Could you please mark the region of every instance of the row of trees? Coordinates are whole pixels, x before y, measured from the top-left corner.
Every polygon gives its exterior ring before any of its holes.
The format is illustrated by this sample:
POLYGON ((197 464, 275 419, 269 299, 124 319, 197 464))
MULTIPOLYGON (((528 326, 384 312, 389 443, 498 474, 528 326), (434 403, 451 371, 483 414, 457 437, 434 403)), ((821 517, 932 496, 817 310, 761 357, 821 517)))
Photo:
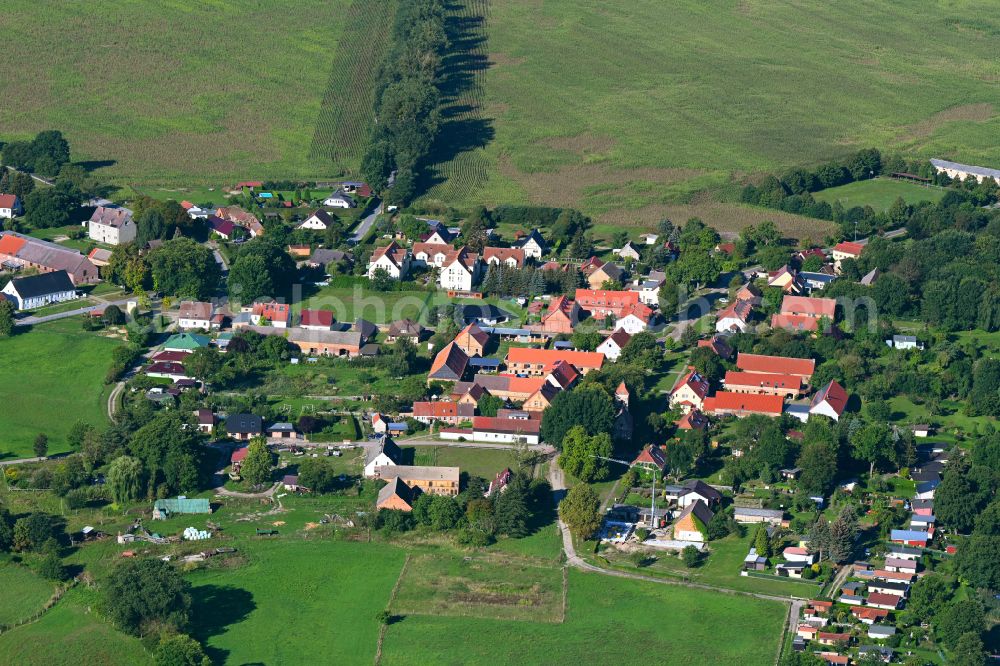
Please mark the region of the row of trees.
POLYGON ((385 189, 393 172, 395 179, 390 196, 393 201, 406 204, 417 194, 417 177, 438 133, 440 100, 439 77, 443 53, 448 44, 445 28, 445 5, 439 0, 416 0, 399 5, 390 38, 392 45, 379 72, 376 84, 375 115, 377 119, 362 164, 363 176, 376 191, 385 189))
POLYGON ((37 173, 48 176, 56 176, 62 167, 70 161, 70 145, 59 130, 47 130, 38 133, 31 141, 15 141, 4 144, 2 155, 3 163, 23 171, 37 173))
POLYGON ((221 275, 221 270, 211 250, 189 238, 181 237, 168 240, 152 251, 145 253, 142 245, 136 242, 115 246, 105 273, 106 279, 127 288, 134 293, 142 293, 150 289, 183 299, 206 300, 217 290, 221 275))

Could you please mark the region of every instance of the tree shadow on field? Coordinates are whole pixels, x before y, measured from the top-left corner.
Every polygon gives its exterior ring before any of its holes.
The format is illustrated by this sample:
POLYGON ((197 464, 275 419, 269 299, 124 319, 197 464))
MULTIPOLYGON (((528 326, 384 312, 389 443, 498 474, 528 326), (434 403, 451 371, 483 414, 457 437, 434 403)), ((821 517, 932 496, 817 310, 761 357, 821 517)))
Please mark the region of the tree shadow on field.
POLYGON ((76 162, 75 165, 80 166, 88 172, 92 172, 99 169, 111 167, 117 164, 117 161, 113 159, 109 159, 105 160, 91 160, 76 162))
POLYGON ((444 177, 436 167, 450 162, 463 153, 485 147, 495 138, 493 119, 484 117, 481 102, 483 94, 479 80, 489 67, 486 45, 485 16, 458 16, 464 3, 456 2, 448 5, 449 14, 445 27, 449 42, 449 52, 443 57, 439 85, 442 101, 438 134, 425 162, 428 167, 420 171, 418 191, 425 192, 444 181, 444 177))
POLYGON ((192 602, 192 635, 204 645, 206 653, 214 663, 224 663, 228 657, 229 651, 207 645, 207 641, 210 637, 224 633, 228 626, 239 623, 248 617, 257 607, 252 594, 246 590, 230 586, 205 585, 196 587, 191 590, 192 602))

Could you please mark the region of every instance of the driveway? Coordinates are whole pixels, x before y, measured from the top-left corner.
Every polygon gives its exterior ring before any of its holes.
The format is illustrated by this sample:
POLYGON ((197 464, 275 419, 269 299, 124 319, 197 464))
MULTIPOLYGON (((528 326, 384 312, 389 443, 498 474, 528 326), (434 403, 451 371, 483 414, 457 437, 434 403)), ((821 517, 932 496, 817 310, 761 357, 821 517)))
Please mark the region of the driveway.
POLYGON ((358 244, 370 230, 378 217, 383 211, 384 202, 380 201, 373 211, 373 212, 364 218, 358 226, 354 233, 349 240, 354 244, 358 244))

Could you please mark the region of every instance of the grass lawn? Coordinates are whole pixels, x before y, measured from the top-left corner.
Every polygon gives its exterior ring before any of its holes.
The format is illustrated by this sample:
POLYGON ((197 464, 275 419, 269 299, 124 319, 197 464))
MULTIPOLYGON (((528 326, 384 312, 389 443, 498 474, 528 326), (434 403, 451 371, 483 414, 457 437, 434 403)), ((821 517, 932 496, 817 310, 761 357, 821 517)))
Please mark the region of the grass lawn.
POLYGON ((509 556, 472 556, 434 552, 412 556, 391 609, 396 614, 472 617, 554 623, 562 620, 562 574, 559 568, 509 556))
POLYGON ((53 584, 41 578, 26 567, 11 563, 4 565, 0 565, 0 589, 4 589, 4 603, 0 605, 0 625, 10 624, 27 617, 41 608, 52 595, 54 588, 53 584))
MULTIPOLYGON (((817 5, 730 1, 715 5, 686 0, 670 3, 646 0, 615 6, 597 0, 513 1, 490 4, 482 43, 475 41, 468 62, 488 61, 487 71, 464 72, 453 102, 465 111, 442 121, 441 156, 432 178, 439 183, 427 198, 459 205, 527 202, 579 207, 603 224, 654 224, 662 216, 683 220, 697 214, 714 226, 737 223, 741 206, 701 200, 693 191, 727 182, 731 175, 817 164, 868 146, 925 157, 941 156, 994 167, 1000 160, 994 137, 1000 127, 1000 92, 990 83, 998 73, 994 55, 996 19, 983 16, 975 4, 870 5, 859 0, 817 5)), ((463 13, 479 13, 485 2, 463 2, 463 13)), ((763 211, 759 219, 775 219, 774 211, 763 211)))
MULTIPOLYGON (((325 177, 332 171, 329 159, 311 158, 310 151, 349 4, 348 0, 305 0, 291 4, 276 1, 192 3, 129 3, 127 7, 109 0, 41 6, 28 0, 6 2, 2 25, 6 42, 15 54, 2 66, 3 78, 12 96, 0 104, 0 124, 4 129, 4 140, 26 137, 46 128, 61 128, 72 145, 74 159, 88 161, 103 175, 126 183, 191 185, 222 181, 228 184, 247 179, 325 177), (179 30, 166 30, 166 26, 184 26, 179 30)), ((353 88, 345 85, 336 92, 342 101, 353 88)), ((363 88, 357 93, 370 100, 370 90, 363 88)))
POLYGON ((101 427, 106 421, 106 406, 107 390, 103 380, 111 360, 111 351, 120 343, 81 330, 79 318, 73 317, 35 326, 30 330, 0 341, 0 355, 8 361, 0 366, 0 402, 4 407, 0 412, 0 430, 5 434, 0 450, 1 457, 31 457, 34 438, 41 431, 49 436, 49 454, 69 450, 65 438, 73 423, 80 419, 101 427))
POLYGON ((400 440, 400 444, 403 448, 404 460, 408 460, 412 454, 413 465, 442 466, 459 466, 463 472, 489 480, 493 479, 497 473, 507 467, 515 467, 513 450, 460 448, 444 446, 439 447, 425 446, 409 447, 405 446, 405 440, 400 440))
POLYGON ((66 312, 97 304, 95 300, 88 298, 80 298, 69 301, 44 306, 31 311, 30 314, 34 316, 44 316, 66 312))
POLYGON ((144 649, 140 640, 117 630, 92 610, 99 600, 97 591, 78 588, 70 591, 48 612, 38 621, 22 626, 0 635, 0 655, 5 663, 13 664, 47 666, 75 666, 84 663, 118 666, 149 665, 152 661, 151 656, 144 649))
POLYGON ((624 580, 569 570, 567 574, 568 589, 565 619, 561 624, 437 616, 429 614, 407 615, 402 621, 389 627, 383 647, 384 666, 411 664, 489 664, 506 663, 533 664, 645 663, 682 664, 698 663, 773 664, 786 610, 781 604, 690 589, 624 580), (725 627, 725 640, 720 640, 719 629, 725 627))
POLYGON ((945 188, 921 185, 917 183, 886 178, 878 178, 871 180, 860 181, 816 192, 813 195, 816 200, 832 203, 839 200, 845 208, 870 206, 876 210, 887 210, 899 196, 910 205, 924 201, 937 202, 945 195, 945 188))
POLYGON ((374 615, 384 608, 404 563, 405 552, 392 547, 341 542, 296 540, 292 541, 263 541, 253 544, 251 564, 240 569, 199 572, 192 575, 195 635, 207 644, 209 654, 216 663, 312 663, 371 664, 380 629, 374 615))

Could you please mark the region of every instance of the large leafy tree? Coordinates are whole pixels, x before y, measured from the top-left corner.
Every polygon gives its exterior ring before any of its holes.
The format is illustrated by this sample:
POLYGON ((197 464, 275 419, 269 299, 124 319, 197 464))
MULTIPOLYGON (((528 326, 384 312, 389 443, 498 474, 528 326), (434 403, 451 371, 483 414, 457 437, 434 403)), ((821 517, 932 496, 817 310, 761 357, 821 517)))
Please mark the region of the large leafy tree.
POLYGON ((202 300, 208 299, 218 286, 221 274, 220 269, 211 250, 187 238, 178 238, 167 242, 148 254, 154 286, 157 290, 180 298, 202 300))
POLYGON ((614 420, 614 411, 611 397, 603 387, 594 383, 586 383, 574 389, 557 394, 549 408, 542 415, 541 434, 544 440, 557 448, 561 448, 566 433, 574 426, 581 426, 588 435, 611 432, 614 420))
POLYGON ((162 639, 154 654, 154 659, 156 666, 212 666, 212 662, 204 652, 202 645, 188 635, 178 634, 162 639))
POLYGON ((129 633, 141 636, 153 629, 167 627, 182 630, 188 625, 191 606, 190 585, 170 564, 155 558, 126 560, 114 569, 103 587, 105 612, 119 628, 129 633))
POLYGON ((5 337, 9 336, 13 333, 15 325, 14 312, 13 304, 7 298, 0 301, 0 337, 5 337))
POLYGON ((986 624, 984 609, 978 600, 970 599, 955 602, 943 609, 937 616, 937 632, 945 646, 951 649, 955 647, 962 635, 971 632, 979 636, 985 630, 986 624))
POLYGON ((607 478, 610 471, 606 459, 611 456, 613 448, 609 433, 599 433, 595 435, 588 435, 585 429, 581 426, 574 426, 567 433, 563 439, 562 446, 562 452, 559 458, 559 464, 562 469, 582 481, 586 482, 601 481, 607 478))
POLYGON ((934 501, 935 515, 943 526, 961 532, 967 532, 972 529, 975 520, 980 511, 981 507, 976 500, 976 489, 973 481, 970 477, 970 467, 963 461, 959 460, 948 466, 945 470, 940 484, 935 490, 934 501))
POLYGON ((584 483, 572 487, 559 504, 559 516, 566 524, 574 535, 583 539, 588 539, 596 533, 601 523, 599 512, 600 500, 591 486, 584 483))
POLYGON ((110 463, 107 475, 107 485, 115 504, 122 504, 138 498, 141 492, 142 472, 142 462, 136 458, 128 456, 120 456, 110 463))
POLYGON ((229 296, 242 303, 249 303, 264 297, 276 297, 288 295, 296 276, 296 270, 294 262, 288 253, 272 239, 260 237, 246 243, 231 266, 228 280, 229 296))
POLYGON ((802 470, 798 481, 799 487, 806 492, 824 497, 832 491, 837 473, 837 456, 828 443, 824 442, 816 442, 805 445, 796 465, 802 470))
POLYGON ((246 457, 243 462, 240 471, 241 476, 248 484, 255 486, 263 484, 270 480, 273 463, 273 456, 267 447, 266 440, 262 437, 255 437, 249 443, 246 457))

